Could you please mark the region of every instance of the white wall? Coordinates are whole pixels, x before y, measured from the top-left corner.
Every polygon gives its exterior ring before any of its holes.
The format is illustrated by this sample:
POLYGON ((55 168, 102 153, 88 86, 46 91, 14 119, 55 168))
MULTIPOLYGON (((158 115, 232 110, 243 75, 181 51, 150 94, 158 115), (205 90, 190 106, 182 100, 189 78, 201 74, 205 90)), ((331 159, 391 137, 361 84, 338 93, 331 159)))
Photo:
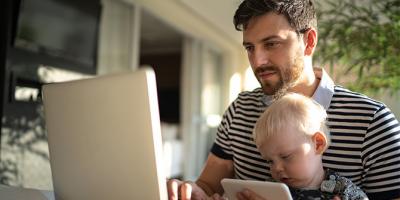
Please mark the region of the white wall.
POLYGON ((240 43, 241 43, 242 37, 241 33, 235 30, 233 24, 233 16, 236 9, 241 1, 242 0, 200 0, 202 1, 196 0, 178 0, 181 2, 195 13, 202 17, 206 20, 213 26, 217 29, 219 29, 229 38, 240 43))

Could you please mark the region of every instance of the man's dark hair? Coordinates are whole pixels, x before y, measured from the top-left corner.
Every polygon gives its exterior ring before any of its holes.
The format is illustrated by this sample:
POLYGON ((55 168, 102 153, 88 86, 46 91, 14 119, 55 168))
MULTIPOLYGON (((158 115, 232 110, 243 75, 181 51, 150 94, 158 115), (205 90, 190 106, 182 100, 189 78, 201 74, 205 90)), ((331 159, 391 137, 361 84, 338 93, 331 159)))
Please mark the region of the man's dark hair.
POLYGON ((287 18, 290 25, 294 28, 296 32, 301 33, 305 32, 308 28, 312 27, 317 28, 317 22, 314 4, 313 0, 244 0, 239 6, 235 13, 234 18, 234 23, 236 30, 241 31, 246 29, 249 22, 252 18, 271 12, 275 12, 278 14, 283 14, 287 18))

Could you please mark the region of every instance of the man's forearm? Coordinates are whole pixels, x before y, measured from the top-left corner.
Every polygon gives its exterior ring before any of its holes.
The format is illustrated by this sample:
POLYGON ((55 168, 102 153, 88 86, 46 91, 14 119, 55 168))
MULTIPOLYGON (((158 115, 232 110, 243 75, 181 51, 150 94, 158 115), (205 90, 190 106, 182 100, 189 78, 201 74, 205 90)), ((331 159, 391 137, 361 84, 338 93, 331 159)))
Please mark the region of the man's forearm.
POLYGON ((209 156, 204 167, 202 172, 196 182, 195 181, 196 185, 203 189, 203 190, 207 195, 211 196, 215 194, 215 193, 222 194, 223 190, 220 181, 224 178, 232 178, 234 173, 232 160, 225 160, 218 157, 212 154, 209 154, 209 156))
POLYGON ((217 192, 215 191, 205 182, 199 179, 195 181, 196 185, 203 189, 204 192, 209 196, 211 196, 217 192))

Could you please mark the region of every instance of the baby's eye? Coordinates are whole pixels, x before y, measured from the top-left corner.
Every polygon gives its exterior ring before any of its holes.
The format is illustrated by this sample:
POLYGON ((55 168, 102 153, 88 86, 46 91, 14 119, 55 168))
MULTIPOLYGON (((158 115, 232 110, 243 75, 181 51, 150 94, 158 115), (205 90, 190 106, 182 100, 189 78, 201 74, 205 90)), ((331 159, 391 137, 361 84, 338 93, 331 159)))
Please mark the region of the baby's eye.
POLYGON ((282 159, 287 160, 291 158, 291 154, 287 154, 289 155, 284 155, 283 154, 282 159))
POLYGON ((273 161, 271 160, 266 160, 266 163, 271 165, 272 163, 273 165, 273 161))

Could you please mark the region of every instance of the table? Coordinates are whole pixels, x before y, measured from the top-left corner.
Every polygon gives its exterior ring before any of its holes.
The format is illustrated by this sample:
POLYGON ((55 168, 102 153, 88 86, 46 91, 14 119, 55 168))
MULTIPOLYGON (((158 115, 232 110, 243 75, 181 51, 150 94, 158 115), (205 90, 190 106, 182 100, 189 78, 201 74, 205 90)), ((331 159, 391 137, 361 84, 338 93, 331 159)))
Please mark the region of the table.
POLYGON ((23 199, 29 200, 55 200, 53 191, 48 191, 32 189, 16 187, 10 186, 0 185, 0 198, 3 200, 25 200, 23 199))

